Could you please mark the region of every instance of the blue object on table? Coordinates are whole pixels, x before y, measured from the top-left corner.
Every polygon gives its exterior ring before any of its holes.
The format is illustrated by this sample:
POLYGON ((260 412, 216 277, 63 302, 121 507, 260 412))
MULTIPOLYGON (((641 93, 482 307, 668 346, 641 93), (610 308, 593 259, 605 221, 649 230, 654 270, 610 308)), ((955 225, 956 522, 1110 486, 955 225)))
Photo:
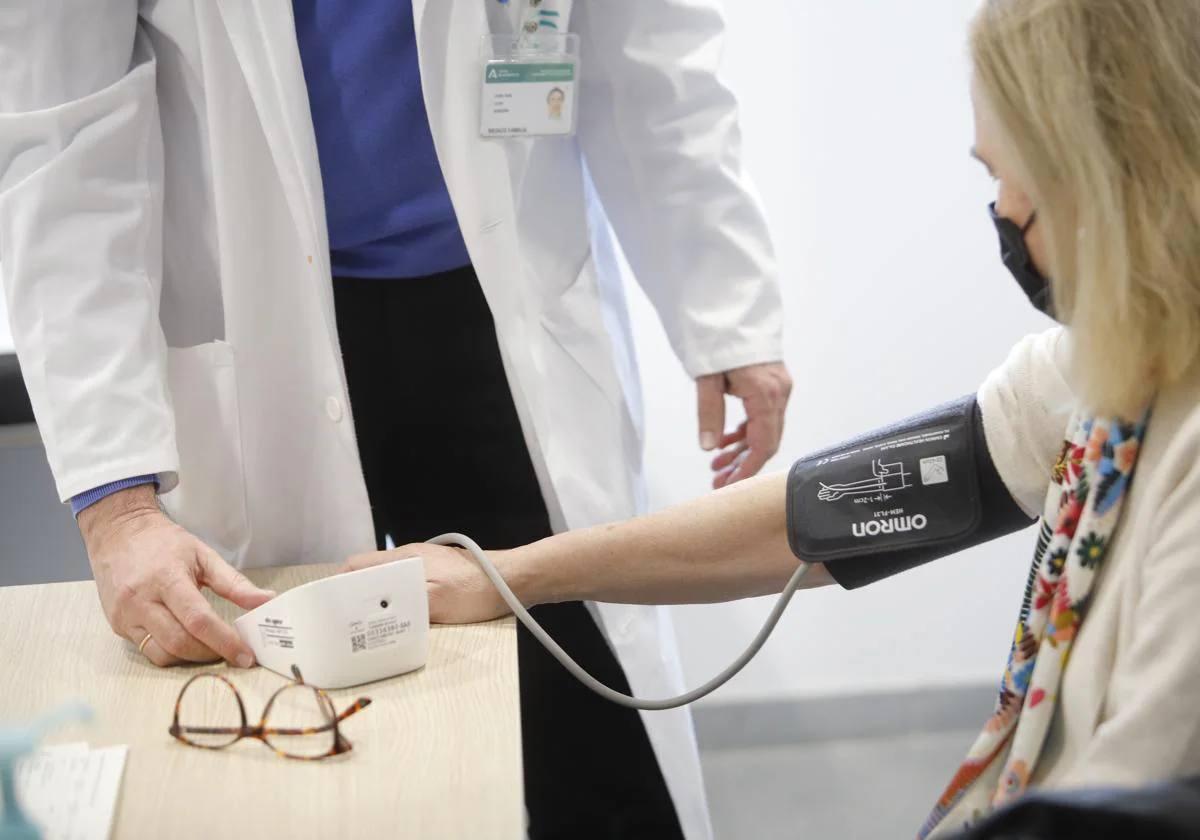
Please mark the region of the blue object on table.
POLYGON ((0 793, 3 803, 3 811, 0 815, 0 840, 40 840, 41 834, 37 827, 29 821, 17 803, 15 785, 16 762, 22 757, 33 752, 48 731, 63 724, 74 721, 86 722, 92 719, 92 709, 81 703, 68 703, 23 727, 15 728, 0 728, 0 793))

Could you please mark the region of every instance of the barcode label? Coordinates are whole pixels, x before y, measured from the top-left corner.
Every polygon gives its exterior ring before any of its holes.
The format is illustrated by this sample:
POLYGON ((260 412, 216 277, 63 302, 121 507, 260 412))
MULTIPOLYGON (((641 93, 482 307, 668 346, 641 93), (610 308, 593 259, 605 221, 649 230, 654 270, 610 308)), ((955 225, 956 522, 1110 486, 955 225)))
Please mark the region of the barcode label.
POLYGON ((352 648, 352 653, 366 650, 366 634, 356 634, 351 636, 352 648))
POLYGON ((258 624, 263 644, 267 646, 272 646, 284 649, 294 649, 294 643, 293 628, 285 623, 283 619, 268 617, 258 624))

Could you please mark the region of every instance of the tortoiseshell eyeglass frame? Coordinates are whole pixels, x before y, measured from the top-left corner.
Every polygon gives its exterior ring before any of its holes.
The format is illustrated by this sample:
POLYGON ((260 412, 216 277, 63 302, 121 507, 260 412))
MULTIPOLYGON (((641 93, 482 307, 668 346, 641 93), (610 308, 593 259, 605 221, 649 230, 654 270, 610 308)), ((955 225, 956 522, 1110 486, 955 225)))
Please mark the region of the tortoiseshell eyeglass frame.
POLYGON ((304 683, 299 667, 292 665, 294 681, 280 687, 268 699, 258 725, 248 726, 245 706, 239 692, 230 680, 215 672, 207 672, 195 675, 184 684, 175 703, 174 715, 169 734, 186 745, 203 749, 217 750, 226 748, 245 738, 252 738, 260 741, 280 757, 297 760, 320 760, 352 751, 352 745, 340 732, 338 725, 347 718, 371 704, 371 698, 361 697, 339 714, 335 712, 332 700, 324 690, 304 683), (184 695, 193 682, 205 678, 215 678, 226 684, 231 690, 237 702, 241 723, 240 727, 211 727, 181 726, 179 721, 180 707, 184 695), (328 721, 324 726, 297 728, 275 728, 265 726, 273 705, 281 693, 298 685, 314 690, 325 712, 328 721), (333 745, 329 752, 317 755, 297 755, 278 749, 268 740, 271 735, 288 736, 316 735, 333 731, 333 745), (229 742, 215 745, 197 743, 186 738, 187 733, 235 736, 229 742))

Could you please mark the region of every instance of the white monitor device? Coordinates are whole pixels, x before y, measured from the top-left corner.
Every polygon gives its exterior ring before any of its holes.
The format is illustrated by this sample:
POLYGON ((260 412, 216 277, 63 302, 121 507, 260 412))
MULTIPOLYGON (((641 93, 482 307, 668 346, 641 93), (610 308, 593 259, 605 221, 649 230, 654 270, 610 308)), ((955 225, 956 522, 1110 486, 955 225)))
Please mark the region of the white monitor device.
POLYGON ((266 604, 238 618, 234 625, 261 665, 291 680, 293 665, 297 665, 305 682, 324 689, 336 689, 376 681, 421 668, 427 660, 429 623, 425 576, 422 558, 414 557, 321 579, 288 590, 266 604))

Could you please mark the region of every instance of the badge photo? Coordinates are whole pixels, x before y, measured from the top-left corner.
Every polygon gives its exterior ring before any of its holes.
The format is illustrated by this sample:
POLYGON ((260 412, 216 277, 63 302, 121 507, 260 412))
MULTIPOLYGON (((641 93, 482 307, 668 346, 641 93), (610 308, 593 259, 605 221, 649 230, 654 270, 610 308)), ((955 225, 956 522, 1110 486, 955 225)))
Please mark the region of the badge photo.
POLYGON ((577 35, 569 33, 548 33, 537 32, 518 35, 490 35, 484 37, 481 51, 483 56, 480 103, 480 133, 482 137, 497 138, 532 136, 571 136, 575 133, 578 111, 576 99, 579 68, 577 35))

